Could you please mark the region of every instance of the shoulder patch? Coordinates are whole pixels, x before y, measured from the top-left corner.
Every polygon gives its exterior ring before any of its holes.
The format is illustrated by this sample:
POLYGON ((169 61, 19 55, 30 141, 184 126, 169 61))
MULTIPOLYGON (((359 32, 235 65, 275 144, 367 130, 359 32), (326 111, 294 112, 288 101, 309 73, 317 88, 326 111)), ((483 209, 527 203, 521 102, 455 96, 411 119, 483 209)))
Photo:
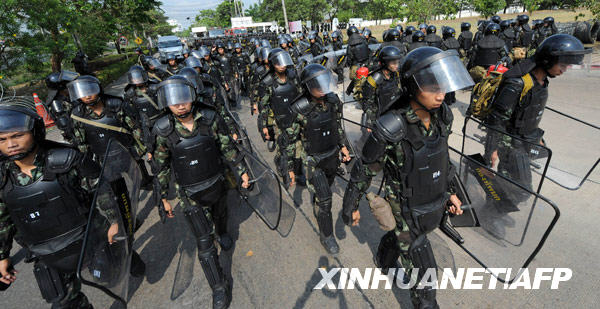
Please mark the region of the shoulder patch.
POLYGON ((65 173, 69 171, 75 163, 79 153, 76 149, 70 148, 64 147, 66 148, 54 148, 49 150, 46 159, 46 168, 48 171, 56 174, 61 173, 65 173))

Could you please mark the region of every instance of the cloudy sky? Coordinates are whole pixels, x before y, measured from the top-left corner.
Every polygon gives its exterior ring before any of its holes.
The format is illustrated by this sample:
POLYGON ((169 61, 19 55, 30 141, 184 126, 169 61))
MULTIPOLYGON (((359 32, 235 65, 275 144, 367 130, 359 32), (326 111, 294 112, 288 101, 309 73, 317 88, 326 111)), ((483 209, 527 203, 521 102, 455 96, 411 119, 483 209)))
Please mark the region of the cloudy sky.
MULTIPOLYGON (((165 11, 167 16, 178 21, 182 24, 184 28, 190 25, 194 18, 200 10, 215 8, 223 0, 162 0, 163 5, 160 7, 165 11), (190 17, 189 21, 185 18, 190 17)), ((244 9, 248 8, 252 4, 258 2, 258 0, 243 0, 244 4, 244 9)))

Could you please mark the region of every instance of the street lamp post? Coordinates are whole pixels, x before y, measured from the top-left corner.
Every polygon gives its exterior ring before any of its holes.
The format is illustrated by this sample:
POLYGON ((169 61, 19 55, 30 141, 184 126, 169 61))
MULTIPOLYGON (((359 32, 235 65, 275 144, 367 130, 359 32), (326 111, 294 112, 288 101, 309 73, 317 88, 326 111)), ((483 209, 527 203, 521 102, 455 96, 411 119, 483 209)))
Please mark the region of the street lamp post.
POLYGON ((289 29, 289 25, 287 17, 285 2, 285 0, 281 0, 282 2, 282 6, 284 18, 285 24, 286 33, 290 33, 289 29))

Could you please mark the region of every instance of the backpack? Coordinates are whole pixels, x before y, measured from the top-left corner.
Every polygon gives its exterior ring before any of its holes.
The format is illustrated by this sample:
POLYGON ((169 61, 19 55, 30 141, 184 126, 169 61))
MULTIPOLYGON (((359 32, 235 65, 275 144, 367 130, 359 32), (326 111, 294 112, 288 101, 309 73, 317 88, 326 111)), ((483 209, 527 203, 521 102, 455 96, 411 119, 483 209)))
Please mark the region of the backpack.
MULTIPOLYGON (((507 70, 502 70, 503 66, 492 66, 488 71, 488 75, 473 87, 470 103, 466 115, 484 121, 491 112, 493 102, 500 84, 503 78, 503 74, 507 70)), ((533 80, 530 74, 528 73, 520 77, 523 81, 524 85, 519 101, 521 101, 528 91, 533 88, 533 80)))

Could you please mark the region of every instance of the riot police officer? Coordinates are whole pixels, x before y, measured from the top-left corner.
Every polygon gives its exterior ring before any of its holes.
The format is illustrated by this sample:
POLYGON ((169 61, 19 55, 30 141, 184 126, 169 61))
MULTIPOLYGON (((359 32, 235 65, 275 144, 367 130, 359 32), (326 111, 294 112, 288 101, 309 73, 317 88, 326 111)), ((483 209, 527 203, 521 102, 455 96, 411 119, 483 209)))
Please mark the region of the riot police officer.
POLYGON ((237 104, 237 94, 232 90, 233 82, 236 77, 233 68, 233 64, 230 55, 226 53, 225 46, 223 43, 217 43, 217 54, 215 58, 219 64, 221 76, 223 81, 223 85, 227 94, 229 101, 230 105, 234 108, 237 104))
MULTIPOLYGON (((450 27, 445 27, 443 30, 443 40, 442 44, 441 49, 445 51, 448 50, 455 50, 459 53, 460 46, 459 42, 455 38, 455 30, 450 27)), ((455 92, 448 92, 444 100, 447 105, 451 105, 456 102, 455 92)))
MULTIPOLYGON (((379 117, 374 128, 362 150, 361 160, 355 164, 351 173, 351 181, 345 189, 342 216, 347 225, 357 225, 360 219, 358 208, 359 201, 370 185, 372 177, 382 168, 385 180, 385 197, 396 222, 395 229, 382 236, 375 259, 378 267, 385 269, 397 267, 397 259, 401 258, 403 268, 409 272, 418 269, 417 282, 421 280, 427 269, 436 269, 436 263, 427 234, 439 226, 446 207, 452 213, 461 214, 461 202, 449 184, 452 176, 448 151, 448 137, 451 132, 453 114, 443 101, 445 93, 472 86, 473 82, 455 51, 445 51, 432 47, 422 47, 407 54, 401 66, 401 80, 405 93, 400 105, 379 117)), ((416 308, 437 308, 435 288, 416 286, 411 289, 411 297, 416 308)))
POLYGON ((136 65, 131 67, 127 73, 128 80, 128 84, 125 89, 124 94, 124 101, 129 104, 137 112, 137 116, 142 132, 142 140, 149 153, 153 152, 154 137, 151 132, 155 122, 161 115, 162 111, 158 106, 156 102, 155 92, 158 81, 149 79, 146 71, 140 66, 136 65))
POLYGON ((295 175, 293 171, 295 154, 297 150, 296 141, 301 140, 303 151, 301 157, 304 164, 304 172, 308 188, 313 196, 314 206, 314 214, 317 219, 320 235, 320 241, 324 248, 331 254, 335 254, 340 251, 333 232, 333 223, 331 210, 332 204, 332 194, 331 187, 340 164, 339 159, 340 151, 344 162, 350 162, 350 157, 342 125, 342 114, 340 101, 335 93, 336 88, 332 73, 320 64, 308 64, 302 72, 300 77, 304 93, 302 97, 292 104, 292 110, 297 116, 292 125, 286 130, 289 140, 283 140, 281 144, 287 152, 290 186, 295 184, 295 175))
POLYGON ((425 41, 425 35, 422 31, 418 30, 413 33, 412 38, 412 43, 409 44, 407 48, 408 52, 409 52, 418 48, 428 46, 426 42, 425 41))
MULTIPOLYGON (((36 113, 34 102, 15 97, 0 103, 0 153, 8 159, 0 163, 0 247, 0 282, 9 285, 17 279, 16 274, 11 265, 10 254, 14 236, 18 243, 25 249, 35 262, 33 269, 42 297, 55 308, 92 308, 87 298, 80 290, 81 283, 75 274, 81 250, 89 212, 93 197, 94 185, 100 174, 100 168, 91 157, 67 145, 45 140, 46 134, 43 119, 36 113)), ((143 275, 145 267, 138 255, 134 252, 131 275, 139 276, 143 275)), ((118 230, 118 225, 114 223, 105 235, 107 244, 112 241, 118 230)), ((110 223, 116 220, 114 213, 106 212, 106 218, 110 223)))
POLYGON ((346 58, 346 62, 347 66, 350 66, 349 76, 351 80, 356 80, 356 72, 359 67, 367 66, 370 62, 371 53, 368 46, 366 39, 360 35, 358 29, 354 26, 350 26, 347 31, 348 39, 347 43, 346 58))
POLYGON ((470 30, 471 26, 471 24, 467 22, 462 22, 461 25, 461 33, 459 34, 458 41, 460 45, 461 49, 461 56, 463 57, 467 57, 470 52, 473 40, 473 34, 470 30))
MULTIPOLYGON (((502 133, 493 133, 497 131, 489 130, 486 143, 486 157, 493 168, 497 164, 498 173, 511 179, 531 190, 532 180, 528 146, 518 140, 501 138, 506 133, 533 144, 543 144, 542 138, 544 131, 539 127, 548 97, 549 78, 554 78, 566 72, 569 65, 582 63, 585 54, 590 53, 577 38, 566 34, 557 34, 546 39, 538 48, 532 58, 528 58, 503 74, 503 78, 498 88, 497 93, 492 104, 492 110, 486 120, 486 124, 502 133), (530 81, 529 90, 523 94, 526 81, 530 81)), ((489 226, 494 229, 490 233, 500 237, 504 236, 504 228, 500 220, 489 226)), ((495 207, 500 214, 509 212, 504 203, 495 207)), ((515 205, 521 201, 518 196, 511 201, 515 205)))
POLYGON ((165 72, 167 71, 162 70, 160 62, 158 59, 148 56, 146 58, 147 69, 147 73, 149 77, 154 79, 160 82, 161 81, 169 77, 171 73, 165 72))
POLYGON ((183 206, 183 213, 197 242, 199 259, 207 280, 213 292, 213 308, 227 308, 231 300, 231 288, 220 265, 214 239, 216 235, 223 250, 229 250, 233 243, 227 232, 227 213, 226 194, 224 180, 225 164, 235 171, 244 188, 249 187, 247 169, 228 134, 227 130, 223 131, 223 121, 213 109, 200 108, 192 103, 196 100, 196 93, 192 84, 184 79, 171 78, 158 85, 157 94, 159 105, 170 112, 155 122, 156 146, 154 157, 158 164, 160 172, 157 176, 161 186, 161 197, 167 217, 173 217, 173 209, 167 198, 168 189, 171 173, 175 176, 177 195, 183 206))
POLYGON ((510 26, 510 20, 504 20, 500 22, 500 32, 499 37, 504 41, 506 45, 508 50, 512 50, 515 40, 516 40, 515 33, 514 29, 510 26))
POLYGON ((429 46, 432 46, 437 48, 441 48, 442 40, 440 36, 436 34, 437 30, 437 28, 433 25, 429 25, 427 28, 426 32, 425 41, 429 46))
POLYGON ((414 33, 415 32, 417 31, 415 27, 413 26, 407 26, 405 31, 404 34, 403 40, 406 45, 412 43, 412 37, 414 33))
POLYGON ((376 52, 375 54, 378 58, 380 52, 384 47, 389 46, 393 46, 397 48, 403 56, 407 53, 407 48, 405 44, 403 43, 402 38, 402 34, 398 29, 394 28, 389 30, 388 30, 384 39, 384 41, 376 52))
POLYGON ((399 68, 400 62, 403 57, 402 53, 397 47, 389 45, 383 48, 378 55, 379 70, 370 73, 366 82, 362 87, 363 95, 363 110, 365 114, 365 119, 364 124, 366 127, 373 128, 375 124, 375 120, 392 106, 395 101, 401 97, 402 93, 400 81, 399 68))
POLYGON ((314 58, 315 57, 323 53, 324 49, 320 42, 319 43, 318 35, 316 32, 312 32, 308 35, 308 39, 310 43, 310 51, 314 58))
MULTIPOLYGON (((293 65, 291 58, 287 52, 279 48, 274 48, 269 55, 269 73, 261 80, 261 87, 264 88, 265 92, 260 103, 259 128, 265 140, 275 140, 276 145, 275 162, 278 171, 281 176, 287 176, 285 170, 287 166, 287 160, 286 153, 282 151, 282 141, 286 139, 286 136, 279 138, 283 134, 287 134, 287 129, 291 126, 293 121, 296 116, 292 111, 290 107, 301 91, 300 84, 295 70, 290 70, 289 67, 293 65), (270 136, 269 121, 270 117, 274 118, 273 137, 270 136)), ((297 153, 294 157, 294 171, 297 175, 301 175, 302 163, 297 153)))
POLYGON ((178 62, 175 55, 171 53, 170 53, 166 55, 167 65, 166 70, 172 77, 172 75, 176 75, 183 66, 180 64, 178 62))
POLYGON ((373 37, 371 29, 365 28, 362 33, 363 37, 366 39, 368 44, 377 44, 378 42, 376 38, 374 37, 373 37))
POLYGON ((56 125, 61 131, 62 136, 66 141, 70 141, 73 135, 71 123, 69 117, 72 108, 66 84, 76 79, 79 75, 78 73, 67 71, 61 71, 59 72, 54 72, 48 75, 45 80, 46 85, 48 88, 48 95, 44 104, 49 113, 56 125))

